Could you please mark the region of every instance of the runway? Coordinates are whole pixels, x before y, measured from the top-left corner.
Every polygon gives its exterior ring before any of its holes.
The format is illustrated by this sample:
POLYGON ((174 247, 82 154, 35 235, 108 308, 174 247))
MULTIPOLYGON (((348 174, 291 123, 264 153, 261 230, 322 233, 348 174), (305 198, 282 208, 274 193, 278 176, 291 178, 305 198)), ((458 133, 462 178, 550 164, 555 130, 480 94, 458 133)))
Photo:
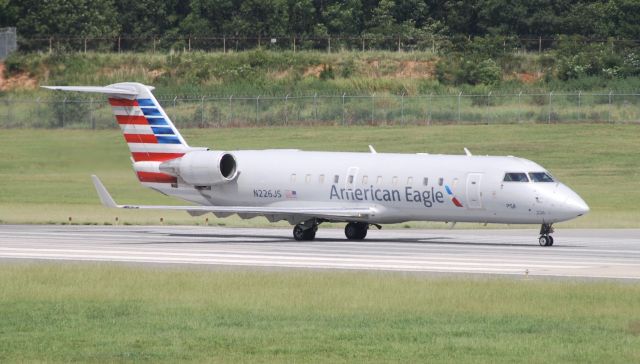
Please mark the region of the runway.
POLYGON ((538 247, 536 230, 371 230, 365 241, 347 241, 341 229, 319 229, 316 240, 309 242, 298 242, 291 239, 291 229, 230 228, 216 227, 70 226, 0 225, 0 259, 125 262, 143 264, 184 264, 325 269, 374 270, 483 274, 640 279, 640 229, 608 230, 561 229, 554 234, 555 247, 538 247))

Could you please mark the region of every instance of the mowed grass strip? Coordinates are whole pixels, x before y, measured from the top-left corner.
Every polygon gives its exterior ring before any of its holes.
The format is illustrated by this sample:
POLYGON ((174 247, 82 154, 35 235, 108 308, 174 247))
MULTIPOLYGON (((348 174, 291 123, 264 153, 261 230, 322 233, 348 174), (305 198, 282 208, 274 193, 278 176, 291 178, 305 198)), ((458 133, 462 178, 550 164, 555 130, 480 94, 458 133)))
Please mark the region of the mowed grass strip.
MULTIPOLYGON (((462 148, 467 147, 476 155, 514 155, 534 160, 550 170, 555 176, 579 193, 590 204, 591 212, 587 216, 561 225, 567 227, 640 227, 640 144, 640 125, 587 124, 553 125, 526 124, 522 125, 453 125, 397 127, 306 127, 302 126, 234 129, 187 129, 182 131, 190 145, 211 147, 220 150, 278 148, 297 148, 305 150, 352 151, 368 152, 367 144, 373 144, 379 152, 419 152, 463 154, 462 148)), ((117 201, 135 204, 180 204, 180 202, 144 188, 138 183, 130 165, 128 149, 119 130, 10 130, 0 132, 0 221, 6 223, 68 223, 68 217, 72 217, 72 223, 114 223, 116 217, 123 223, 159 223, 161 216, 168 224, 204 224, 205 217, 193 218, 184 213, 109 210, 100 206, 89 177, 91 173, 99 175, 117 201)), ((238 218, 220 219, 209 217, 209 223, 247 226, 268 225, 262 218, 241 222, 238 218)), ((411 226, 430 226, 411 222, 411 226)))
POLYGON ((21 264, 0 265, 0 362, 53 362, 120 362, 137 361, 160 362, 192 361, 199 362, 483 362, 530 362, 630 363, 640 361, 640 286, 626 282, 589 282, 483 278, 438 278, 415 274, 294 271, 253 271, 139 267, 92 264, 21 264))

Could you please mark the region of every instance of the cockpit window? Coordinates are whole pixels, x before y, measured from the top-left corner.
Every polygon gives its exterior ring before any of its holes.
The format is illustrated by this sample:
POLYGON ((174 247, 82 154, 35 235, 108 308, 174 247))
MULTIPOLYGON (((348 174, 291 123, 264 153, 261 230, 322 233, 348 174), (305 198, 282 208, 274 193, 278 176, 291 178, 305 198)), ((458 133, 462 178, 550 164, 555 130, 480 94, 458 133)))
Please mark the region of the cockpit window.
POLYGON ((511 172, 513 173, 506 173, 503 181, 508 182, 529 182, 529 180, 527 177, 526 173, 517 173, 511 172))
POLYGON ((529 175, 532 181, 535 182, 554 182, 553 178, 548 174, 545 172, 530 172, 529 175))

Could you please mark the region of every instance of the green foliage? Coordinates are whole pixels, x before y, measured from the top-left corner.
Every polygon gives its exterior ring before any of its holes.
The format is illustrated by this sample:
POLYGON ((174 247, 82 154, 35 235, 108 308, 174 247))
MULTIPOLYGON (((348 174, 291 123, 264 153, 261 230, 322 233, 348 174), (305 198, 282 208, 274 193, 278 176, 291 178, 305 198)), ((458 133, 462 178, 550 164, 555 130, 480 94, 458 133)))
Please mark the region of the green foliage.
POLYGON ((485 59, 478 62, 478 60, 459 57, 457 58, 440 60, 436 66, 436 75, 438 80, 443 84, 460 85, 464 84, 477 85, 489 85, 494 86, 500 82, 502 78, 502 69, 493 59, 485 59))
POLYGON ((320 79, 324 81, 328 80, 333 79, 335 78, 335 74, 332 66, 330 65, 323 65, 322 71, 320 72, 319 77, 320 79))

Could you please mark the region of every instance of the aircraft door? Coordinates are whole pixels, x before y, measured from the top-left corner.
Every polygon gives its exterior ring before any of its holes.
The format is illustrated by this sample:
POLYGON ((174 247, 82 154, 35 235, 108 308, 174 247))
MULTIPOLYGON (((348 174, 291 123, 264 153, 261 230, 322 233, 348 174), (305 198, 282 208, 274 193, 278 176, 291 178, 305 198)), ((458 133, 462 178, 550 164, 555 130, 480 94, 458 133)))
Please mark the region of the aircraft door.
POLYGON ((467 207, 470 209, 482 209, 482 198, 481 187, 482 173, 469 173, 467 179, 466 191, 467 203, 467 207))

